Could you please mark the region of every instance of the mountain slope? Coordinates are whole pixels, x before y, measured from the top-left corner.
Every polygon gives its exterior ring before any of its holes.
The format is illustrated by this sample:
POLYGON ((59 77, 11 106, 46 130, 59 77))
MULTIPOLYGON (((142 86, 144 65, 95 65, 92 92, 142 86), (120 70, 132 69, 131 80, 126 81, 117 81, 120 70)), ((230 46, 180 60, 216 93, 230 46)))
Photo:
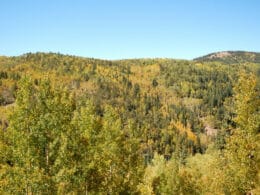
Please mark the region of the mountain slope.
MULTIPOLYGON (((227 172, 218 156, 222 155, 231 132, 236 126, 236 101, 240 107, 242 119, 248 116, 248 112, 258 114, 258 99, 255 73, 260 63, 252 63, 253 54, 239 54, 243 63, 228 64, 223 61, 201 61, 165 59, 102 60, 51 53, 30 53, 17 57, 0 57, 0 194, 25 192, 29 185, 34 193, 49 190, 48 194, 83 194, 87 190, 92 194, 107 194, 107 189, 111 189, 111 194, 146 194, 146 187, 157 185, 156 189, 167 184, 172 184, 166 188, 171 190, 178 185, 181 191, 162 193, 169 194, 222 194, 230 187, 214 188, 220 186, 229 173, 232 186, 240 186, 241 181, 254 185, 256 172, 252 165, 256 159, 251 157, 254 152, 255 135, 251 134, 247 142, 240 141, 241 136, 236 139, 225 161, 235 166, 234 172, 227 172), (237 151, 241 151, 244 162, 250 162, 246 166, 238 161, 233 161, 236 157, 237 151), (239 184, 232 182, 237 169, 247 173, 235 175, 239 184), (239 92, 235 94, 238 85, 238 81, 243 84, 239 92), (151 180, 147 179, 150 173, 155 173, 151 180), (237 101, 238 96, 241 101, 237 101)), ((213 54, 209 59, 232 59, 233 54, 228 52, 213 54)), ((256 124, 257 116, 253 115, 245 122, 250 121, 250 129, 256 124)))
POLYGON ((193 59, 196 61, 205 61, 203 62, 212 61, 220 61, 224 63, 230 64, 237 63, 243 63, 247 62, 256 63, 260 63, 260 53, 256 52, 238 51, 222 51, 224 52, 219 52, 211 53, 207 55, 193 59))

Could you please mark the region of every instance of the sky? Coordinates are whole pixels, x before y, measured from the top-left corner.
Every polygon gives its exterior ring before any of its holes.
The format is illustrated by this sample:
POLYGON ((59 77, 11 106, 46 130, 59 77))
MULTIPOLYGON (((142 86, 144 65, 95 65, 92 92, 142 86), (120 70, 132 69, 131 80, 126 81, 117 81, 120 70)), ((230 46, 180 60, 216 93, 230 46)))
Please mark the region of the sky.
POLYGON ((260 52, 260 0, 255 0, 0 0, 0 55, 15 56, 30 52, 56 52, 73 55, 106 59, 147 58, 165 58, 192 59, 212 52, 232 50, 243 50, 260 52))

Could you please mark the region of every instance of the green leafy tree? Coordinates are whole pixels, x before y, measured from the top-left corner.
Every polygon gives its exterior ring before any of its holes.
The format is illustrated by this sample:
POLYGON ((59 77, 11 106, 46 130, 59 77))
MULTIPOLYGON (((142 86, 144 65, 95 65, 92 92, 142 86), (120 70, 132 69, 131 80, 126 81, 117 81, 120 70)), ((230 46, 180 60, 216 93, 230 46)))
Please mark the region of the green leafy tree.
POLYGON ((29 194, 46 192, 44 193, 56 192, 56 182, 54 177, 57 172, 58 166, 56 166, 57 162, 57 158, 62 139, 60 139, 62 135, 69 127, 74 107, 74 103, 73 99, 69 97, 69 93, 63 90, 55 89, 52 87, 50 81, 46 80, 40 83, 38 88, 34 87, 32 80, 28 78, 25 78, 20 81, 15 108, 10 118, 7 133, 9 140, 11 151, 11 155, 9 160, 12 164, 3 176, 5 177, 6 182, 4 187, 4 191, 12 193, 24 193, 29 194))
POLYGON ((226 148, 224 152, 224 157, 226 165, 226 191, 230 193, 243 194, 249 192, 256 187, 257 177, 257 161, 258 157, 257 146, 257 135, 259 132, 260 120, 260 116, 259 111, 260 105, 259 92, 256 87, 256 77, 252 74, 247 74, 243 71, 240 75, 238 82, 235 88, 235 102, 236 116, 234 120, 237 126, 232 133, 230 137, 227 141, 226 148))
POLYGON ((58 172, 55 177, 58 183, 58 192, 61 194, 71 193, 75 192, 82 193, 94 192, 99 190, 99 186, 103 178, 103 174, 101 169, 103 161, 101 157, 101 148, 99 147, 100 137, 100 132, 102 128, 101 119, 95 113, 95 109, 92 103, 86 101, 78 110, 74 112, 73 118, 71 122, 71 127, 63 134, 61 138, 62 140, 56 166, 60 167, 58 172))

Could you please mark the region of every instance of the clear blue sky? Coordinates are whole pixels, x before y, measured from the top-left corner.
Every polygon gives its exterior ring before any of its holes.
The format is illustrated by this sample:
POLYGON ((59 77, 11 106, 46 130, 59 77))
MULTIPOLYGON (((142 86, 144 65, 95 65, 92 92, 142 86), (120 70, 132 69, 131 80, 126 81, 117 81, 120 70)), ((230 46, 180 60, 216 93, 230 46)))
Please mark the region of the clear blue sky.
POLYGON ((239 50, 260 51, 260 0, 0 0, 0 55, 20 55, 27 52, 34 52, 38 51, 49 52, 49 51, 82 56, 109 59, 152 57, 161 57, 191 59, 211 52, 227 50, 239 50))

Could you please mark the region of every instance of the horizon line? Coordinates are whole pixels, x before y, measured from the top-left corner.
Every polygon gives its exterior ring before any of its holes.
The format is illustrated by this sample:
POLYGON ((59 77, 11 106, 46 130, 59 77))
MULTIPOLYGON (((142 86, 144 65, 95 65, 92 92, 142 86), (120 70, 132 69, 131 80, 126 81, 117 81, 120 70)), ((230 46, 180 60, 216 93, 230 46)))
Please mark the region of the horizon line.
POLYGON ((0 57, 9 57, 7 58, 16 57, 20 57, 29 54, 35 54, 39 53, 48 54, 57 54, 65 56, 67 55, 68 56, 81 58, 85 58, 98 60, 111 61, 130 60, 150 59, 160 59, 179 60, 183 60, 190 61, 195 60, 199 58, 205 57, 213 54, 225 52, 236 52, 255 53, 260 53, 259 51, 245 50, 222 50, 220 51, 212 52, 204 54, 194 58, 188 59, 183 58, 167 57, 155 57, 157 56, 151 57, 139 57, 113 58, 112 58, 92 57, 88 56, 73 54, 65 53, 57 51, 40 51, 26 52, 21 54, 13 55, 5 55, 0 54, 0 57))

